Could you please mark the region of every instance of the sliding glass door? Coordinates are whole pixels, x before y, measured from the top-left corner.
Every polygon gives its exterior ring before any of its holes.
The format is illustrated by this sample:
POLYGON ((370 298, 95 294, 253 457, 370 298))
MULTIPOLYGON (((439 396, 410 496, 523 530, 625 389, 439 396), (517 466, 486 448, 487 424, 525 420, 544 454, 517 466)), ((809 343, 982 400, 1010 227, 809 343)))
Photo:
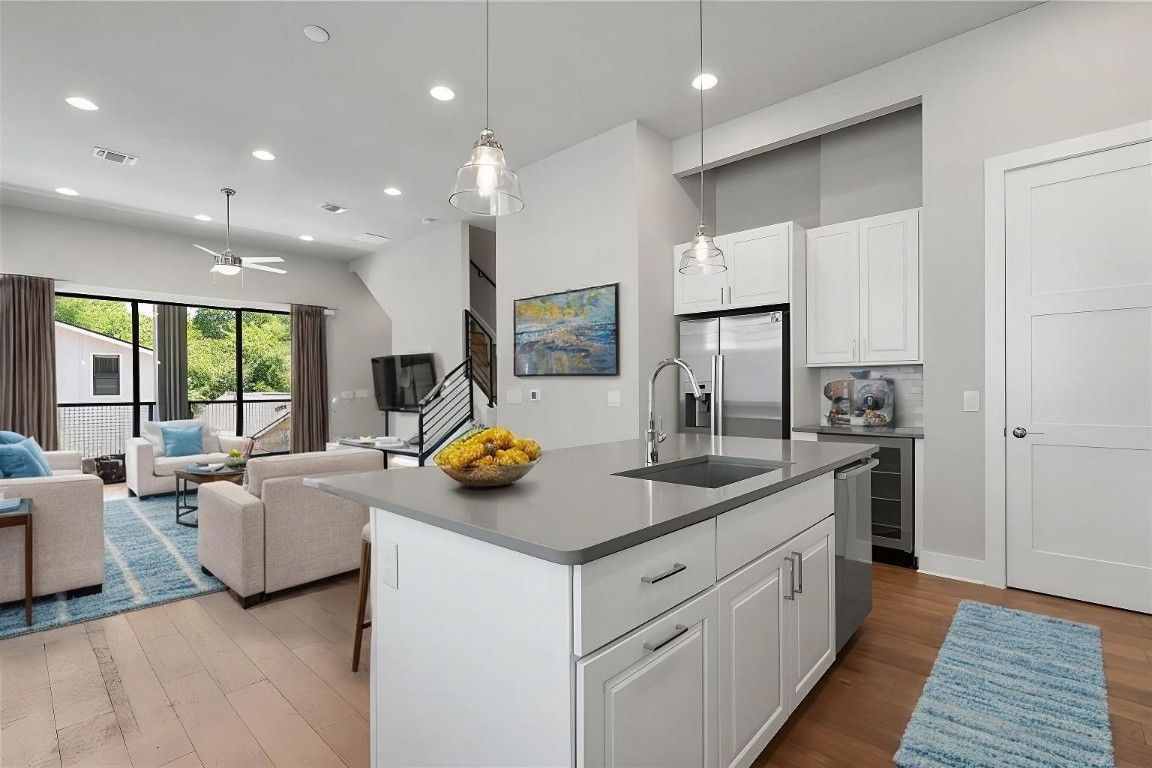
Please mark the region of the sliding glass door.
POLYGON ((286 313, 58 294, 56 319, 59 428, 62 448, 81 451, 85 457, 123 453, 127 437, 140 434, 140 424, 146 420, 199 419, 222 434, 253 437, 254 455, 287 452, 290 446, 291 402, 290 320, 286 313))

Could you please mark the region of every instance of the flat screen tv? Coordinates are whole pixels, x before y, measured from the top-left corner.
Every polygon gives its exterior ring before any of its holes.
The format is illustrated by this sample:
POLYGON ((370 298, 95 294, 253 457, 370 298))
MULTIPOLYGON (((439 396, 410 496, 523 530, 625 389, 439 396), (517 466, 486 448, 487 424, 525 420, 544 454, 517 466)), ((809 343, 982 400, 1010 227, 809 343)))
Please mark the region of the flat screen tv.
POLYGON ((416 407, 421 399, 428 395, 436 383, 436 375, 432 353, 418 353, 372 358, 372 366, 375 395, 379 410, 392 410, 416 407))

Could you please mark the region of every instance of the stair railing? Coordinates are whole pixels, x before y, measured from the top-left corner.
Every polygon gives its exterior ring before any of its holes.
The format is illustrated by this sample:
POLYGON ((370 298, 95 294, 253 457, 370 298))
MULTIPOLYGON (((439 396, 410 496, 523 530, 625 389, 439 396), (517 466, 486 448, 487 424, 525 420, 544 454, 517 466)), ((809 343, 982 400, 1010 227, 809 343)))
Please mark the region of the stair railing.
POLYGON ((464 356, 471 364, 471 375, 473 380, 488 400, 488 407, 495 407, 497 399, 497 366, 495 334, 482 319, 472 311, 464 309, 464 356))

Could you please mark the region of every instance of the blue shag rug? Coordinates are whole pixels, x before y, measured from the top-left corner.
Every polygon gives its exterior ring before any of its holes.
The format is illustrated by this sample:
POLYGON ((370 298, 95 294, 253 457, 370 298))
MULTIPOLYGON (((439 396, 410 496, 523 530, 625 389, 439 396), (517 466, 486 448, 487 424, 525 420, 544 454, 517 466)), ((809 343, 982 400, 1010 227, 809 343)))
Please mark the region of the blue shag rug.
POLYGON ((962 601, 904 735, 894 763, 905 768, 1114 768, 1112 743, 1099 627, 970 601, 962 601))
POLYGON ((225 589, 225 585, 217 579, 202 572, 197 554, 197 529, 175 524, 175 501, 172 494, 142 499, 136 498, 106 501, 104 505, 105 581, 102 593, 68 599, 65 593, 34 599, 32 627, 25 626, 23 600, 0 605, 0 639, 74 623, 93 620, 132 610, 225 589))

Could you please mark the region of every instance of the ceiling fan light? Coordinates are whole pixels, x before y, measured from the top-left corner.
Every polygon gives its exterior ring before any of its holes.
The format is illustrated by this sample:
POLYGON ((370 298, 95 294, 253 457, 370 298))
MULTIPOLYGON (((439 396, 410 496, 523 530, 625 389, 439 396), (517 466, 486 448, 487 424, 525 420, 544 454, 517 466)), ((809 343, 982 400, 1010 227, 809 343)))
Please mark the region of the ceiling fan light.
POLYGON ((507 167, 504 151, 490 129, 485 129, 473 148, 469 161, 458 169, 456 183, 448 201, 456 208, 475 215, 498 216, 518 213, 524 206, 517 173, 507 167))
POLYGON ((217 265, 214 271, 224 275, 232 276, 240 273, 241 267, 230 265, 217 265))

